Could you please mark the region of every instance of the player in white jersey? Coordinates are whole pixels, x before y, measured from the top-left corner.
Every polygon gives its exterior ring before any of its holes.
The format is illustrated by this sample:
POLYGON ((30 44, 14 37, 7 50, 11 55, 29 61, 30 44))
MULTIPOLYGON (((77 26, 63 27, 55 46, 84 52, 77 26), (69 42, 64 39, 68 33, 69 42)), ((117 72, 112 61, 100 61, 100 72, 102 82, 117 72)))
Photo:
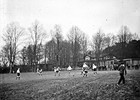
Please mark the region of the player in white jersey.
POLYGON ((93 63, 92 69, 94 72, 94 74, 97 74, 97 66, 94 64, 93 63))
POLYGON ((42 75, 43 70, 41 68, 39 71, 39 75, 43 76, 42 75))
POLYGON ((20 69, 19 67, 16 73, 17 73, 16 79, 20 79, 20 69))
POLYGON ((88 69, 88 65, 85 63, 84 62, 82 69, 83 73, 83 77, 86 76, 87 78, 88 69))
POLYGON ((60 67, 56 67, 58 68, 54 67, 55 77, 57 73, 60 77, 60 67))
POLYGON ((67 69, 69 71, 69 75, 72 69, 70 65, 69 65, 67 69))

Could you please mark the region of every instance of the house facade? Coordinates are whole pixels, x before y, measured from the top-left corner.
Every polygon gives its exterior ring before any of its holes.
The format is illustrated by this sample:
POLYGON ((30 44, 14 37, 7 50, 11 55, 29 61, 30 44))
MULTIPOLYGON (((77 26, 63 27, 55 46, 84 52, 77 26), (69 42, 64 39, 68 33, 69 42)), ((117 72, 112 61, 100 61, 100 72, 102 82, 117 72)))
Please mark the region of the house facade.
MULTIPOLYGON (((98 70, 117 70, 120 63, 120 59, 118 59, 114 56, 108 55, 100 56, 99 61, 98 63, 95 57, 91 57, 90 55, 86 55, 84 58, 84 60, 77 62, 82 66, 83 63, 86 62, 87 62, 88 66, 91 68, 92 68, 92 64, 98 65, 97 68, 98 66, 98 70)), ((128 69, 139 69, 140 67, 140 58, 131 58, 127 59, 123 59, 123 60, 126 65, 128 69)))

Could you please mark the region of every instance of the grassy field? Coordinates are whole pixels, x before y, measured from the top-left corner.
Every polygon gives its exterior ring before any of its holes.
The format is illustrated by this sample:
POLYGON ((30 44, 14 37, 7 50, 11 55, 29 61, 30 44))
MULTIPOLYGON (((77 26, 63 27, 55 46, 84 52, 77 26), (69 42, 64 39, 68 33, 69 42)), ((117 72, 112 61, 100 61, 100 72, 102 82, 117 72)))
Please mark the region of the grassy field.
POLYGON ((68 72, 64 71, 61 72, 60 76, 54 76, 54 72, 43 72, 43 76, 40 76, 35 73, 21 73, 21 80, 16 80, 16 74, 0 74, 0 100, 140 100, 140 70, 129 70, 127 75, 126 76, 126 84, 117 86, 117 84, 116 84, 119 79, 119 75, 118 71, 100 71, 96 74, 93 74, 92 70, 88 73, 88 77, 82 77, 82 75, 80 75, 80 70, 78 71, 73 71, 69 76, 68 72))

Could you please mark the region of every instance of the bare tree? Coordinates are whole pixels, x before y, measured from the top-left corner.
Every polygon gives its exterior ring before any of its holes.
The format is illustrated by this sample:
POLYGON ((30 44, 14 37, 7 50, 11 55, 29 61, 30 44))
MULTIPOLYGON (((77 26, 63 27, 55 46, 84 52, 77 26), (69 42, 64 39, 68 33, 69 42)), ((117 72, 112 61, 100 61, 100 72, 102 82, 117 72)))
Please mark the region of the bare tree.
POLYGON ((112 34, 111 39, 111 46, 115 45, 115 44, 117 41, 117 36, 112 34))
POLYGON ((80 49, 80 44, 81 34, 80 36, 81 32, 79 28, 75 26, 76 27, 72 27, 69 34, 68 33, 68 38, 71 45, 71 55, 70 53, 72 60, 73 61, 71 61, 74 67, 78 66, 77 65, 77 63, 79 59, 78 60, 80 51, 81 47, 80 49))
POLYGON ((66 40, 64 40, 61 44, 62 48, 60 52, 61 57, 60 55, 61 62, 60 62, 62 66, 66 67, 66 66, 70 65, 70 43, 66 40))
MULTIPOLYGON (((29 44, 26 48, 26 54, 27 60, 27 64, 32 66, 33 64, 34 54, 33 49, 33 45, 31 45, 29 44)), ((32 69, 33 71, 33 68, 32 69)))
POLYGON ((41 43, 38 45, 37 52, 37 58, 38 64, 40 64, 44 62, 44 48, 42 44, 41 43))
POLYGON ((81 52, 83 57, 85 57, 85 56, 87 52, 87 41, 88 43, 87 38, 85 34, 86 33, 81 32, 80 40, 81 52))
POLYGON ((0 53, 0 57, 1 61, 0 61, 2 66, 7 67, 9 63, 8 62, 8 56, 7 58, 8 55, 7 54, 8 50, 6 46, 3 46, 1 52, 0 53))
POLYGON ((45 54, 47 59, 48 57, 48 63, 50 63, 54 65, 55 67, 56 65, 57 67, 58 63, 59 60, 59 65, 62 66, 64 67, 69 65, 70 63, 70 46, 69 42, 65 40, 60 42, 59 48, 60 48, 58 61, 57 62, 57 54, 58 56, 57 51, 58 53, 57 47, 57 43, 55 39, 53 37, 52 40, 46 43, 45 48, 45 54))
POLYGON ((20 26, 18 23, 13 22, 13 23, 8 24, 6 30, 7 31, 3 34, 3 38, 6 44, 5 47, 6 52, 5 50, 5 55, 8 59, 10 66, 10 73, 11 73, 13 65, 15 64, 16 57, 18 52, 19 52, 18 49, 19 43, 20 41, 19 40, 22 35, 23 35, 24 31, 25 30, 21 27, 20 26))
POLYGON ((122 42, 123 43, 127 43, 132 40, 132 36, 133 36, 130 31, 128 27, 126 26, 122 26, 119 32, 118 37, 120 44, 122 42))
POLYGON ((133 40, 139 40, 140 39, 137 33, 134 33, 132 37, 133 40))
POLYGON ((42 26, 40 25, 38 21, 35 21, 29 29, 30 33, 31 40, 34 47, 33 46, 34 58, 34 65, 37 65, 38 63, 38 58, 37 53, 38 45, 42 43, 43 39, 45 39, 46 35, 46 33, 42 26))
POLYGON ((128 42, 132 40, 132 35, 128 27, 126 26, 122 26, 119 32, 118 37, 119 43, 121 43, 121 51, 122 59, 123 59, 125 54, 124 53, 125 50, 124 49, 126 46, 128 42))
POLYGON ((93 36, 93 42, 92 40, 93 46, 92 47, 95 52, 95 56, 97 61, 97 65, 99 66, 99 59, 103 49, 104 45, 104 36, 105 36, 103 32, 102 32, 100 28, 99 31, 95 34, 97 35, 93 36))
POLYGON ((50 32, 51 36, 52 34, 52 39, 49 41, 45 43, 44 48, 44 54, 45 60, 44 58, 45 65, 47 63, 47 59, 49 63, 52 63, 53 61, 53 64, 56 64, 56 58, 55 60, 56 56, 55 58, 56 54, 56 42, 54 38, 54 34, 52 29, 50 32))
POLYGON ((25 46, 24 46, 20 53, 20 59, 22 60, 22 64, 25 65, 27 64, 27 50, 25 46))
POLYGON ((54 39, 52 37, 52 40, 51 40, 45 44, 45 55, 46 59, 45 57, 45 62, 46 64, 46 60, 48 57, 48 62, 55 65, 57 63, 56 58, 56 44, 54 39))
POLYGON ((111 38, 109 36, 105 36, 104 39, 104 48, 109 47, 111 44, 111 38))
POLYGON ((112 51, 111 47, 116 44, 114 43, 117 43, 117 37, 115 35, 111 34, 107 34, 106 36, 105 34, 104 40, 103 44, 104 42, 103 46, 104 44, 103 48, 103 52, 101 53, 106 54, 108 54, 106 55, 112 56, 112 52, 110 51, 112 51))
POLYGON ((53 37, 56 42, 56 56, 57 66, 60 66, 61 59, 60 58, 60 53, 62 49, 61 43, 62 41, 62 36, 61 31, 62 33, 61 27, 59 25, 55 25, 53 33, 54 33, 54 37, 53 37))

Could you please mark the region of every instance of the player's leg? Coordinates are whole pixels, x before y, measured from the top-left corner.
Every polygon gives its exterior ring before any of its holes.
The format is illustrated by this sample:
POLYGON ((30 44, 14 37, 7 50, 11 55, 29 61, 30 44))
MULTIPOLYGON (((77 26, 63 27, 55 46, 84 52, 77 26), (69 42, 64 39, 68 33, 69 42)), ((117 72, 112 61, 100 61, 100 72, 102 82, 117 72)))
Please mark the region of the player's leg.
POLYGON ((96 67, 95 72, 97 75, 97 69, 96 67))
POLYGON ((84 78, 84 72, 83 70, 81 75, 82 75, 82 73, 84 78))
POLYGON ((123 84, 125 84, 125 78, 123 74, 122 77, 123 84))
POLYGON ((57 75, 58 71, 56 69, 55 73, 55 77, 57 75))
POLYGON ((17 80, 18 76, 17 74, 16 76, 16 80, 17 80))
POLYGON ((87 78, 88 71, 86 71, 86 76, 87 78))
POLYGON ((19 81, 20 79, 20 72, 19 74, 19 81))
POLYGON ((20 79, 20 73, 17 73, 17 79, 20 79))
POLYGON ((60 76, 60 71, 58 71, 58 75, 60 76))
POLYGON ((120 78, 118 82, 118 84, 120 84, 123 78, 121 73, 120 75, 120 78))
POLYGON ((84 70, 83 72, 83 77, 84 77, 86 73, 85 72, 84 70))
POLYGON ((81 76, 83 73, 83 71, 81 71, 81 76))

